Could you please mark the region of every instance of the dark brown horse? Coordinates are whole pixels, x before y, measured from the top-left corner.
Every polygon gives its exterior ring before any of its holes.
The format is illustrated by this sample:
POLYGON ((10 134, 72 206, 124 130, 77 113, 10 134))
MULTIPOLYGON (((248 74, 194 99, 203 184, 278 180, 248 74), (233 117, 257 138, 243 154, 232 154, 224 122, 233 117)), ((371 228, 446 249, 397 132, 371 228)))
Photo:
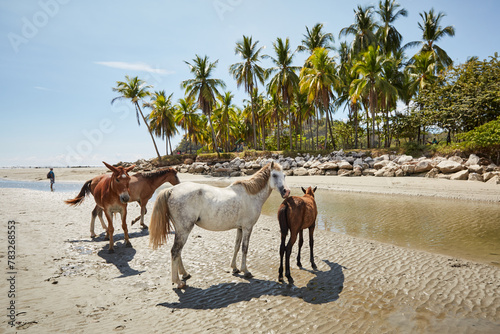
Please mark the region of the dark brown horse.
POLYGON ((283 283, 283 256, 286 250, 285 275, 291 285, 294 282, 290 273, 290 257, 293 246, 297 238, 297 234, 299 234, 299 246, 297 258, 297 264, 301 269, 300 255, 303 242, 303 230, 307 228, 309 232, 310 260, 313 269, 318 270, 314 261, 313 248, 314 241, 313 236, 317 214, 317 208, 314 196, 317 186, 313 190, 310 186, 307 190, 301 188, 305 194, 302 197, 294 196, 289 197, 282 202, 278 211, 278 220, 280 225, 281 235, 280 258, 279 277, 279 281, 283 283), (288 230, 290 230, 290 237, 288 243, 285 248, 285 243, 288 230))
MULTIPOLYGON (((146 229, 148 228, 144 223, 144 216, 147 212, 146 206, 156 190, 159 187, 166 182, 175 185, 180 183, 176 170, 172 168, 163 168, 153 172, 140 172, 131 176, 129 187, 130 202, 137 201, 141 207, 141 214, 131 222, 132 225, 140 219, 142 228, 146 229)), ((92 212, 92 216, 90 228, 91 238, 94 238, 96 235, 94 231, 94 225, 96 217, 98 217, 104 230, 107 231, 107 228, 102 217, 102 209, 96 206, 92 212)), ((96 176, 92 181, 92 185, 98 183, 101 178, 105 177, 105 175, 96 176)))
POLYGON ((113 213, 120 213, 122 220, 122 228, 124 232, 125 244, 127 248, 132 246, 129 240, 128 231, 126 223, 127 207, 127 203, 130 199, 129 188, 130 177, 127 173, 135 167, 135 165, 125 168, 121 167, 115 167, 103 162, 104 164, 112 173, 100 178, 96 184, 92 184, 95 178, 86 182, 83 186, 80 192, 76 198, 64 201, 71 206, 79 205, 90 192, 93 196, 97 205, 105 213, 108 223, 107 235, 109 236, 109 252, 113 254, 114 250, 113 234, 114 230, 113 223, 113 213))

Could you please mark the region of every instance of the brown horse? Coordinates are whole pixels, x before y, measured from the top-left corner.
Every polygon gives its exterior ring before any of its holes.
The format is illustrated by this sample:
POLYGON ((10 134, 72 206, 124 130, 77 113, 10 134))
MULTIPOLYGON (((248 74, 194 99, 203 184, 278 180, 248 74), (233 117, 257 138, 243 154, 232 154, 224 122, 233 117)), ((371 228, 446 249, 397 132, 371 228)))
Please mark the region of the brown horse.
POLYGON ((113 234, 114 230, 113 223, 113 213, 120 213, 122 220, 122 226, 124 233, 126 247, 132 246, 129 240, 128 232, 126 223, 127 203, 130 199, 129 188, 130 177, 127 173, 135 167, 135 165, 125 168, 121 167, 115 167, 103 162, 104 164, 112 173, 100 178, 97 184, 92 184, 95 178, 86 182, 83 186, 80 192, 76 198, 65 201, 68 204, 74 206, 80 204, 89 193, 93 194, 97 207, 104 211, 109 225, 107 232, 109 239, 109 254, 114 252, 113 234))
MULTIPOLYGON (((176 170, 172 168, 163 168, 153 172, 140 172, 131 176, 129 187, 130 202, 137 201, 141 207, 141 214, 131 222, 132 225, 140 219, 142 228, 146 229, 148 228, 144 223, 144 216, 147 212, 146 206, 156 190, 159 187, 166 182, 175 185, 180 183, 176 170)), ((92 212, 92 216, 90 228, 91 238, 94 238, 96 235, 94 231, 94 225, 96 217, 99 217, 102 227, 107 232, 107 228, 102 216, 102 209, 96 206, 92 212)), ((101 178, 105 177, 105 175, 96 176, 92 181, 92 185, 97 184, 101 178)))
POLYGON ((303 268, 300 259, 300 254, 303 243, 303 230, 307 228, 309 232, 310 260, 313 269, 318 270, 314 261, 313 248, 313 236, 317 214, 317 208, 314 196, 317 186, 313 190, 310 186, 307 190, 301 188, 305 195, 301 197, 295 196, 289 197, 282 202, 278 211, 278 217, 281 233, 280 259, 279 276, 279 281, 283 283, 283 257, 286 249, 286 269, 285 273, 290 285, 294 282, 290 273, 290 257, 293 246, 297 238, 297 234, 299 234, 299 248, 297 258, 297 263, 298 267, 303 268), (290 231, 290 237, 288 243, 285 248, 285 241, 289 229, 290 231))

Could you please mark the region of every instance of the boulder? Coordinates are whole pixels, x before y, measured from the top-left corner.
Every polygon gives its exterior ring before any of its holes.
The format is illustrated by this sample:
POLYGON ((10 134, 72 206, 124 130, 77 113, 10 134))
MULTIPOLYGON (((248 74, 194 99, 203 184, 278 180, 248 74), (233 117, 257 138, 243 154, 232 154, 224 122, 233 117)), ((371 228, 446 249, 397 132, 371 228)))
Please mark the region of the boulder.
POLYGON ((425 177, 432 178, 436 178, 439 173, 439 169, 437 168, 433 168, 428 172, 426 173, 425 177))
POLYGON ((471 181, 479 181, 483 182, 483 178, 481 174, 475 173, 470 173, 468 177, 468 180, 471 181))
POLYGON ((412 164, 405 164, 401 166, 401 170, 402 170, 404 175, 410 175, 415 173, 415 170, 416 166, 412 164))
POLYGON ((473 154, 471 154, 468 159, 465 163, 465 166, 478 165, 480 160, 480 159, 477 155, 473 154))
POLYGON ((344 169, 339 169, 338 172, 338 176, 351 176, 349 175, 353 174, 353 171, 352 170, 344 169))
POLYGON ((377 169, 381 169, 387 166, 390 162, 389 160, 382 160, 380 161, 379 161, 374 164, 374 168, 377 169))
POLYGON ((483 172, 483 166, 476 164, 472 165, 468 165, 468 169, 470 173, 475 173, 482 174, 483 172))
POLYGON ((432 169, 432 165, 430 160, 426 159, 418 162, 415 166, 415 173, 421 173, 430 171, 432 169))
POLYGON ((348 162, 344 160, 338 163, 338 168, 341 169, 352 170, 353 168, 353 166, 348 162))
POLYGON ((450 157, 448 160, 451 161, 455 162, 459 164, 462 164, 463 163, 463 159, 460 157, 455 155, 455 156, 450 157))
POLYGON ((450 180, 467 180, 469 175, 469 171, 466 169, 452 174, 451 173, 450 180))
POLYGON ((326 170, 334 170, 338 169, 338 165, 336 163, 332 162, 326 162, 318 166, 319 169, 326 170))
POLYGON ((397 163, 400 164, 408 163, 409 162, 413 161, 413 157, 411 156, 405 155, 400 156, 397 160, 397 163))
POLYGON ((374 176, 374 175, 377 170, 372 168, 367 168, 369 169, 364 169, 362 173, 363 176, 374 176))
POLYGON ((440 172, 447 174, 449 173, 453 173, 459 171, 463 169, 463 166, 459 163, 455 161, 451 160, 443 160, 445 161, 441 161, 437 166, 440 172))
POLYGON ((296 176, 303 176, 308 175, 308 171, 307 169, 303 167, 300 167, 293 170, 293 175, 296 176))
POLYGON ((496 185, 500 184, 500 176, 498 175, 496 175, 492 177, 485 183, 489 184, 493 184, 496 185))
POLYGON ((498 174, 491 172, 486 172, 484 173, 483 174, 483 178, 484 182, 486 182, 496 175, 498 174))
POLYGON ((330 176, 334 176, 338 175, 338 174, 337 170, 329 169, 330 170, 325 170, 325 175, 330 176))

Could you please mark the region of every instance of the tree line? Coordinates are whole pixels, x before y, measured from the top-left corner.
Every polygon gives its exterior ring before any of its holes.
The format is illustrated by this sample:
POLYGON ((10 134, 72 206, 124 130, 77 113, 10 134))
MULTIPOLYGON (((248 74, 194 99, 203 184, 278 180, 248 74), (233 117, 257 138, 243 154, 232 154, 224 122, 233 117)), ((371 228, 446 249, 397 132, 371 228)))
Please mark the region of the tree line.
POLYGON ((129 99, 135 107, 138 121, 147 124, 157 155, 161 157, 154 137, 165 138, 167 153, 172 153, 171 138, 182 130, 187 142, 215 152, 236 150, 237 144, 243 142, 250 148, 262 150, 347 149, 386 147, 406 141, 425 143, 429 130, 446 131, 450 142, 453 135, 473 129, 499 116, 498 59, 496 55, 489 61, 472 58, 465 64, 454 66, 450 56, 437 44, 442 38, 455 36, 453 26, 441 26, 445 13, 430 10, 420 13, 421 40, 402 44, 403 39, 395 26, 395 22, 409 13, 394 0, 380 0, 378 6, 357 6, 354 10, 354 23, 339 32, 338 38, 352 38, 351 42, 343 41, 336 46, 334 34, 325 32, 321 22, 306 30, 300 45, 294 49, 287 38, 278 38, 273 42, 271 54, 263 54, 264 48, 251 36, 244 36, 236 43, 234 51, 241 60, 229 66, 229 72, 234 79, 238 88, 242 87, 249 97, 240 107, 233 103, 234 96, 223 81, 214 77, 218 61, 210 61, 209 57, 196 55, 191 61, 185 61, 193 77, 180 82, 186 96, 176 101, 164 91, 151 91, 152 87, 137 77, 126 76, 124 81, 118 81, 113 90, 120 94, 116 99, 129 99), (296 66, 293 59, 299 51, 309 54, 304 64, 296 66), (334 120, 333 114, 343 107, 347 112, 347 120, 334 120), (273 66, 265 69, 260 62, 267 58, 273 66), (416 53, 409 58, 408 51, 416 48, 416 53), (144 115, 143 108, 151 112, 144 115))

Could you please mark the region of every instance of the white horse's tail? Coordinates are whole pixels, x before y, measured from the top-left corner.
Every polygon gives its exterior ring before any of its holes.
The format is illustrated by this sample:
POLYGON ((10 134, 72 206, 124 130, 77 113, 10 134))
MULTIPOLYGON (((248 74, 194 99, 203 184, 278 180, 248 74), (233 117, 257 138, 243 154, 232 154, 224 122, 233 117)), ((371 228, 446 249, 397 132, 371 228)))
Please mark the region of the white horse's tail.
POLYGON ((149 243, 152 248, 156 249, 163 244, 166 243, 167 236, 170 232, 171 228, 169 221, 169 215, 168 200, 171 194, 171 189, 167 189, 159 193, 154 205, 149 228, 150 241, 149 243))

